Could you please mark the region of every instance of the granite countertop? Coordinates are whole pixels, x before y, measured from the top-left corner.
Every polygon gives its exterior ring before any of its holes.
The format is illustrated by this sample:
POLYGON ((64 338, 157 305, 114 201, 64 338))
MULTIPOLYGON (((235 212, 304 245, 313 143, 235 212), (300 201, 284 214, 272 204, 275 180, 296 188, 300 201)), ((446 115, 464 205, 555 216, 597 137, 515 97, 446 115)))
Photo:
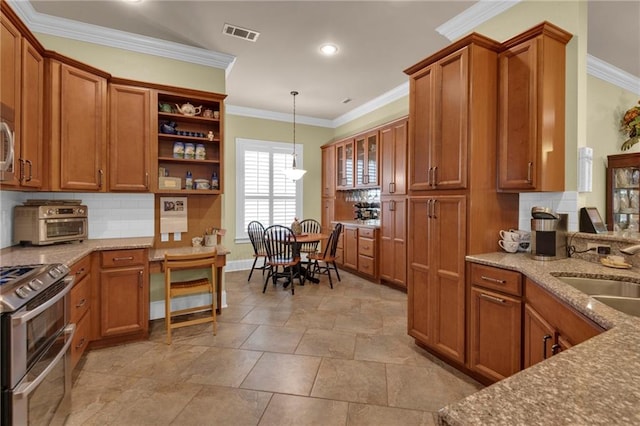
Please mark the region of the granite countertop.
POLYGON ((76 242, 43 246, 13 246, 0 250, 0 266, 6 266, 32 264, 41 264, 62 263, 69 266, 94 251, 121 249, 150 248, 153 244, 153 237, 134 237, 128 238, 92 239, 80 242, 76 242))
POLYGON ((613 269, 594 262, 573 258, 547 262, 535 261, 525 254, 490 253, 467 256, 467 261, 519 271, 607 330, 603 333, 444 408, 438 412, 438 422, 442 425, 494 424, 511 425, 520 424, 533 425, 564 424, 640 424, 640 319, 618 312, 555 278, 554 275, 613 277, 624 280, 640 282, 639 268, 613 269))
POLYGON ((354 226, 367 228, 380 229, 380 220, 359 220, 355 219, 353 220, 337 220, 330 222, 333 224, 340 223, 346 226, 354 226))

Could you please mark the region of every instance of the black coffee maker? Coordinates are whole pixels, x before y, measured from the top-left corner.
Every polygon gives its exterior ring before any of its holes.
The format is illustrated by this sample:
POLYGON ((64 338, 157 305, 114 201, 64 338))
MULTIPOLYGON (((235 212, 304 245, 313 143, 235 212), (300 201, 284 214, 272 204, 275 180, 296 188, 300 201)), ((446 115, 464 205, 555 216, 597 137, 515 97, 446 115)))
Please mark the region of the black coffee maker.
POLYGON ((533 207, 531 212, 532 216, 531 223, 531 255, 534 260, 553 260, 562 259, 567 257, 567 239, 566 239, 568 215, 556 213, 545 207, 533 207))

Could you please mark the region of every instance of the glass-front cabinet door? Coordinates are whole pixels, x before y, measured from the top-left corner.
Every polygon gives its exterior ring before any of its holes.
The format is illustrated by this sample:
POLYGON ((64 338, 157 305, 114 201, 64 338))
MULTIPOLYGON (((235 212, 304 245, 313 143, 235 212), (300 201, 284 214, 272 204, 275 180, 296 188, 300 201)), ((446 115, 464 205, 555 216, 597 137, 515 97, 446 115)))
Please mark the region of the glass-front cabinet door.
POLYGON ((336 156, 337 164, 336 171, 337 175, 336 184, 336 189, 348 189, 353 188, 354 184, 354 144, 353 139, 345 142, 341 143, 336 146, 336 156))
POLYGON ((639 232, 640 208, 640 153, 628 154, 613 155, 608 157, 607 183, 607 228, 611 231, 620 231, 639 232))
POLYGON ((356 187, 374 187, 378 186, 378 165, 377 148, 378 132, 376 131, 358 136, 355 140, 356 144, 356 187))

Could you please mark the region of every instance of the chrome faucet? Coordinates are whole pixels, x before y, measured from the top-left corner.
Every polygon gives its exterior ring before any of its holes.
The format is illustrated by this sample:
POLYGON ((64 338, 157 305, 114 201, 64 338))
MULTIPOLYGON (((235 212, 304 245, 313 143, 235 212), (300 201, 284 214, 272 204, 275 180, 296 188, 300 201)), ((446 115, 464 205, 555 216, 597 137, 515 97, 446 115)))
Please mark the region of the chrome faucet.
POLYGON ((620 253, 621 252, 628 255, 633 255, 640 252, 640 244, 636 244, 638 245, 634 245, 623 248, 620 249, 620 253))

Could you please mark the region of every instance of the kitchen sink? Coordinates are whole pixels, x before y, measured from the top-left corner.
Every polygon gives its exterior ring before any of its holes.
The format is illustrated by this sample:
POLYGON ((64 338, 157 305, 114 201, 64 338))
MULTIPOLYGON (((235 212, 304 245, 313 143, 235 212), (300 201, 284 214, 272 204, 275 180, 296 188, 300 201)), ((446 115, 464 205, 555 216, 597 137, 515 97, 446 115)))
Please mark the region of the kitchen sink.
POLYGON ((565 283, 591 296, 595 299, 617 310, 633 316, 640 317, 640 283, 631 282, 608 279, 584 277, 561 277, 555 277, 565 283))

